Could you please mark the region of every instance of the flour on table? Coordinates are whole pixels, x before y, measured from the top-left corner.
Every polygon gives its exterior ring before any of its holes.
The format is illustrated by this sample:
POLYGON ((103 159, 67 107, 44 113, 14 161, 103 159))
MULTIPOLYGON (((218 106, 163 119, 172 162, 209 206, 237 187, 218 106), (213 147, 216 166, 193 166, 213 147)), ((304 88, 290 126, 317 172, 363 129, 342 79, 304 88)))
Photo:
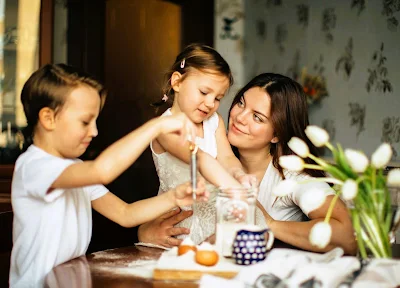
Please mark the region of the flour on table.
POLYGON ((143 278, 151 279, 153 276, 153 271, 157 263, 157 260, 139 260, 128 263, 128 266, 103 266, 105 265, 94 266, 93 269, 97 271, 102 272, 110 273, 118 275, 129 275, 138 277, 143 278))

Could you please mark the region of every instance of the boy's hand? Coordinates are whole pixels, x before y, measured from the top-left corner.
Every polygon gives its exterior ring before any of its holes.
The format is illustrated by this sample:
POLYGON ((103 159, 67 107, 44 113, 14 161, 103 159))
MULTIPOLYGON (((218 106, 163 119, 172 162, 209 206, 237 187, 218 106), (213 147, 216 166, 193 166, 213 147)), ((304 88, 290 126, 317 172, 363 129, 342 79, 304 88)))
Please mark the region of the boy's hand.
MULTIPOLYGON (((174 189, 171 191, 174 193, 175 201, 176 205, 181 206, 187 206, 192 204, 193 202, 193 198, 191 184, 192 183, 188 182, 178 186, 174 189)), ((197 183, 196 197, 196 201, 204 201, 204 202, 208 201, 209 196, 209 192, 206 190, 205 186, 205 182, 203 178, 200 178, 197 183)))
POLYGON ((181 140, 182 144, 189 139, 195 139, 196 135, 196 129, 194 123, 183 113, 181 112, 170 116, 167 116, 160 118, 161 124, 161 133, 165 134, 168 133, 176 133, 181 136, 181 140))

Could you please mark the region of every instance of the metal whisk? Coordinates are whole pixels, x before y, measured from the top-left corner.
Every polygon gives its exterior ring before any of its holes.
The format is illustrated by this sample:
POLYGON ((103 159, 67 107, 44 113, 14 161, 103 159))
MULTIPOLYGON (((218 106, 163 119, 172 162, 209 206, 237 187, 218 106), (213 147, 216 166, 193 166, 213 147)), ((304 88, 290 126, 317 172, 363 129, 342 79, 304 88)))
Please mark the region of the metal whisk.
MULTIPOLYGON (((197 187, 197 156, 198 146, 194 143, 192 142, 189 147, 190 151, 190 167, 191 179, 192 195, 193 199, 192 210, 193 210, 192 221, 190 230, 190 234, 189 236, 193 239, 191 240, 195 240, 193 236, 192 238, 193 233, 198 233, 200 241, 204 238, 202 229, 200 225, 199 219, 197 215, 196 193, 197 187)), ((195 243, 198 244, 200 243, 195 243)))

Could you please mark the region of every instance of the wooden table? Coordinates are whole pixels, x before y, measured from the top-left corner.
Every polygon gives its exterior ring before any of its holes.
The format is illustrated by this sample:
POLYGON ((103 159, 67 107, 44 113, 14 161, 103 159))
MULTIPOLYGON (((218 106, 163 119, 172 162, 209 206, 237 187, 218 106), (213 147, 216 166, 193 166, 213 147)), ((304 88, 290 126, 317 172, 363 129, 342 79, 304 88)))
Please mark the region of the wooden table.
MULTIPOLYGON (((111 287, 129 287, 146 288, 144 287, 161 288, 174 287, 176 288, 185 287, 189 288, 198 287, 198 283, 194 282, 174 281, 160 281, 142 278, 124 273, 117 273, 118 268, 124 267, 128 267, 129 263, 142 260, 157 260, 163 251, 156 248, 140 247, 131 246, 127 247, 103 251, 80 257, 55 267, 49 274, 46 279, 46 283, 51 287, 111 287)), ((280 248, 293 248, 293 247, 277 240, 273 247, 280 248)), ((400 244, 395 244, 393 252, 396 258, 400 258, 400 244)))
MULTIPOLYGON (((98 252, 85 256, 80 257, 55 267, 46 278, 46 282, 49 287, 111 287, 134 287, 141 288, 154 287, 165 288, 170 287, 181 288, 186 288, 198 287, 198 283, 186 281, 160 281, 149 279, 141 278, 124 273, 117 273, 118 268, 127 267, 130 263, 142 260, 157 260, 164 250, 153 248, 138 246, 131 246, 129 247, 114 249, 98 252)), ((284 248, 292 248, 294 247, 280 241, 276 241, 273 247, 284 248)))

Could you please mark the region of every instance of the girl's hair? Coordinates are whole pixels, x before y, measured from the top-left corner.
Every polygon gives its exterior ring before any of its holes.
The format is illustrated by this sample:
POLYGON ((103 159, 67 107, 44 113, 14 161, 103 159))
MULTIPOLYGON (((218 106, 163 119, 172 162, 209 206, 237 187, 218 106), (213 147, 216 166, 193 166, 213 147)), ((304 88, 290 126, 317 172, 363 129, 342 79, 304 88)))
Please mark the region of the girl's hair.
POLYGON ((35 128, 38 122, 39 113, 41 109, 47 107, 53 110, 57 113, 63 106, 67 98, 71 91, 81 86, 87 86, 96 90, 100 96, 101 104, 100 109, 103 107, 107 93, 103 85, 88 74, 74 67, 63 64, 47 64, 33 73, 24 85, 21 94, 21 101, 23 105, 24 111, 27 121, 27 126, 24 130, 25 141, 31 145, 35 128))
MULTIPOLYGON (((310 152, 316 156, 319 154, 317 147, 314 146, 305 134, 305 128, 309 125, 308 112, 308 108, 305 94, 301 85, 288 77, 277 74, 269 73, 263 73, 254 78, 236 94, 228 113, 230 113, 232 109, 240 100, 246 91, 254 87, 259 87, 265 89, 271 100, 270 120, 275 134, 273 135, 279 139, 279 143, 270 143, 270 153, 273 157, 272 162, 275 168, 279 171, 280 175, 284 178, 283 170, 279 163, 279 156, 294 154, 288 145, 290 139, 295 136, 306 142, 310 149, 310 152)), ((325 175, 323 171, 306 169, 305 172, 311 176, 316 177, 322 177, 325 175)), ((239 156, 237 147, 231 146, 237 156, 239 156)), ((304 162, 315 164, 311 159, 307 158, 304 162)))
MULTIPOLYGON (((174 91, 171 85, 171 78, 173 73, 177 71, 181 73, 182 77, 180 81, 183 81, 193 68, 205 73, 213 73, 226 76, 229 79, 230 87, 233 83, 233 78, 232 73, 228 64, 225 60, 216 50, 211 47, 201 44, 194 43, 187 46, 176 58, 174 63, 165 75, 164 84, 162 90, 163 94, 167 96, 168 99, 173 100, 174 95, 174 91)), ((157 107, 167 102, 165 97, 164 100, 151 104, 157 107)))

